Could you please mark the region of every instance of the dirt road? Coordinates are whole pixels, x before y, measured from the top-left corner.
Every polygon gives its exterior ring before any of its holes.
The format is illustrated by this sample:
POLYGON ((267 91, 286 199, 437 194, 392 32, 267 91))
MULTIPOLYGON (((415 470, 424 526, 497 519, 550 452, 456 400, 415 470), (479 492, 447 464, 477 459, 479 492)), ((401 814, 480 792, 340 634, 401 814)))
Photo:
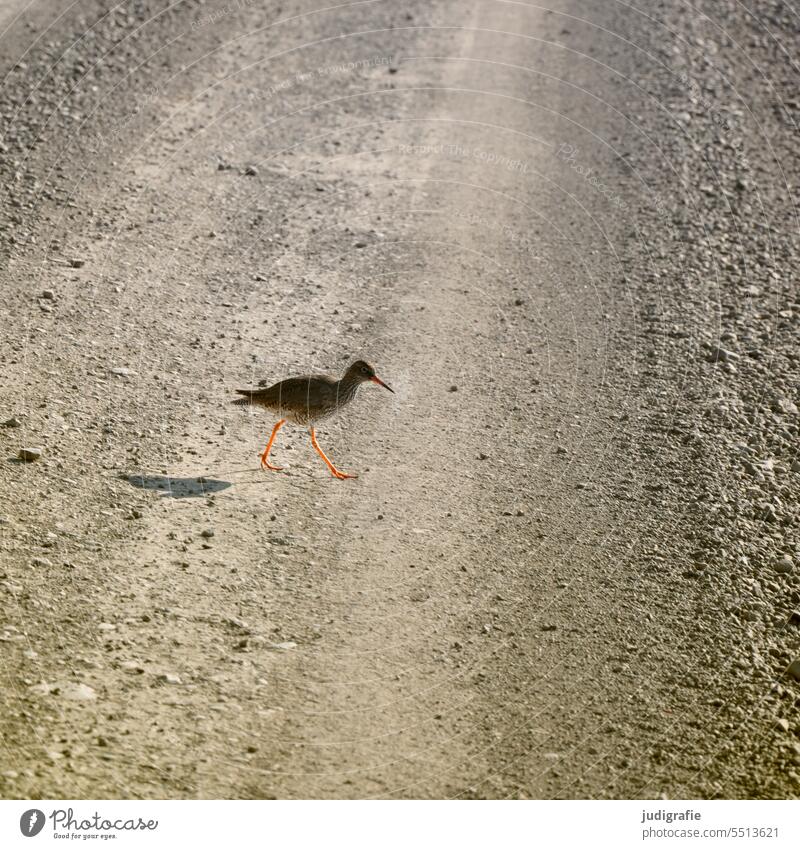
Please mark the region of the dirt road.
MULTIPOLYGON (((797 653, 792 367, 750 378, 733 341, 724 339, 725 297, 687 274, 699 176, 677 130, 658 127, 681 107, 667 102, 681 68, 666 65, 647 14, 613 6, 588 13, 569 1, 545 8, 520 2, 349 3, 328 10, 299 2, 90 5, 17 21, 3 39, 5 222, 1 420, 3 794, 10 797, 569 797, 787 796, 798 790, 796 700, 800 691, 784 672, 797 653), (257 458, 273 422, 230 406, 233 388, 309 371, 341 372, 352 359, 365 357, 397 394, 366 387, 348 412, 320 433, 323 448, 358 480, 334 481, 300 429, 284 428, 273 451, 283 473, 258 470, 257 458), (771 441, 781 501, 776 522, 742 530, 750 559, 726 538, 739 492, 726 468, 703 479, 719 454, 735 455, 736 425, 714 420, 705 405, 721 367, 769 403, 786 400, 771 441), (41 447, 41 460, 16 460, 19 447, 41 447), (714 433, 730 427, 730 448, 714 444, 714 433)), ((660 23, 673 44, 696 19, 660 23)), ((772 158, 757 173, 760 190, 776 185, 772 158)))

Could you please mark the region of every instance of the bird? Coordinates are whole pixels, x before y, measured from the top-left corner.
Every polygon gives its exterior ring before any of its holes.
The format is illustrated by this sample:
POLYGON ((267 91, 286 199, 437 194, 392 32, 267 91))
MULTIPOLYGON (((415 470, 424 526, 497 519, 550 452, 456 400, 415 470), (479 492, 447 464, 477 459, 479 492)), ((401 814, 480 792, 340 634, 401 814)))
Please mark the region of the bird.
POLYGON ((286 379, 266 388, 234 390, 243 398, 236 398, 232 403, 238 406, 256 406, 265 408, 278 415, 279 419, 273 428, 265 449, 260 455, 261 468, 280 472, 283 468, 269 463, 269 455, 278 431, 287 422, 308 428, 313 446, 335 478, 343 480, 359 477, 340 471, 326 455, 317 441, 315 428, 318 423, 334 415, 353 400, 360 385, 366 382, 372 382, 394 393, 390 386, 378 378, 372 365, 360 358, 350 365, 340 380, 325 374, 305 375, 286 379))

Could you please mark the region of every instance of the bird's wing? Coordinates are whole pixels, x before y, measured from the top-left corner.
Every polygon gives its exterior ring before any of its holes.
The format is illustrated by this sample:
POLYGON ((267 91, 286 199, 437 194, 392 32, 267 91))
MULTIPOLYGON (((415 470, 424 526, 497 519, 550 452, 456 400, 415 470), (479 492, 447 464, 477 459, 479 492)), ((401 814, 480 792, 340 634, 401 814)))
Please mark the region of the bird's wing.
POLYGON ((240 389, 234 390, 239 394, 249 397, 251 402, 272 405, 283 405, 288 406, 305 404, 309 399, 309 395, 332 390, 337 381, 328 375, 305 375, 298 377, 290 378, 279 382, 269 387, 258 389, 240 389))

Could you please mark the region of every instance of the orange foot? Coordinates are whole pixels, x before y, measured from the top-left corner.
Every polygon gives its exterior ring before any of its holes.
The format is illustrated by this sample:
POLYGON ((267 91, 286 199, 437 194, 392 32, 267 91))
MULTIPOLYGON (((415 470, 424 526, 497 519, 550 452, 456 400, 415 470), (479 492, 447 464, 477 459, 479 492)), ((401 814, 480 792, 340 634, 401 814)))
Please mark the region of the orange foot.
POLYGON ((273 429, 267 445, 260 456, 261 466, 262 468, 276 471, 282 470, 284 468, 273 465, 268 462, 268 457, 278 431, 286 421, 286 419, 282 419, 276 423, 273 429))
POLYGON ((266 455, 263 454, 258 456, 260 456, 261 466, 263 469, 267 469, 275 471, 281 471, 285 467, 279 467, 272 464, 268 462, 266 455))
POLYGON ((312 445, 319 454, 335 478, 342 480, 347 479, 353 479, 358 477, 358 475, 352 474, 347 474, 338 470, 326 455, 318 443, 316 437, 315 428, 311 426, 310 431, 312 445))

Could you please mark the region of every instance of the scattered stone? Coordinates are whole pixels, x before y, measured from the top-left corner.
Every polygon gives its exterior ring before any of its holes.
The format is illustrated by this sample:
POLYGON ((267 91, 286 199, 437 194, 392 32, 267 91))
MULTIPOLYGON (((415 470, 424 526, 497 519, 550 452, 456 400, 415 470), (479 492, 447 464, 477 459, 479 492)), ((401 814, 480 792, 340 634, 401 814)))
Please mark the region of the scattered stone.
POLYGON ((450 392, 456 392, 459 390, 458 389, 457 385, 454 384, 450 386, 448 390, 450 392))
POLYGON ((779 573, 783 574, 790 573, 793 569, 793 559, 787 554, 785 554, 779 558, 775 564, 775 570, 779 573))
POLYGON ((787 732, 789 731, 790 727, 788 720, 784 718, 780 718, 775 721, 775 728, 780 731, 787 732))
POLYGON ((208 528, 201 531, 201 537, 208 539, 215 537, 215 532, 213 528, 208 528))
POLYGON ((171 673, 164 673, 158 675, 156 680, 159 682, 174 685, 181 684, 181 678, 177 674, 171 673))
POLYGON ((479 452, 478 455, 478 459, 480 460, 484 460, 488 459, 488 455, 483 452, 479 452))
POLYGON ((708 356, 709 360, 714 363, 719 362, 729 363, 740 359, 740 355, 727 349, 713 345, 710 350, 708 356))
POLYGON ((68 261, 69 266, 73 268, 82 268, 85 264, 85 259, 79 259, 73 258, 68 261))
POLYGON ((758 512, 758 518, 768 522, 775 523, 778 521, 778 517, 774 507, 772 504, 767 503, 767 504, 762 505, 758 512))
POLYGON ((116 626, 114 624, 105 622, 98 623, 98 630, 107 632, 116 630, 116 626))
POLYGON ((20 427, 22 423, 15 415, 6 420, 2 423, 3 427, 12 428, 20 427))
POLYGON ((250 634, 252 630, 250 626, 246 622, 239 618, 230 616, 222 617, 222 621, 243 633, 250 634))
POLYGON ((258 176, 258 169, 253 165, 248 165, 244 172, 246 176, 258 176))
POLYGON ((18 458, 26 463, 35 461, 41 458, 43 454, 43 449, 40 447, 22 447, 18 453, 18 458))
POLYGON ((291 650, 297 647, 297 643, 290 641, 284 641, 286 642, 271 643, 269 647, 274 650, 285 651, 291 650))
POLYGON ((557 625, 555 624, 549 623, 541 626, 541 630, 547 632, 553 631, 557 630, 557 625))
POLYGON ((797 405, 788 398, 779 397, 773 400, 771 406, 772 411, 780 415, 798 415, 799 411, 797 405))
POLYGON ((126 660, 121 663, 119 667, 126 671, 140 674, 144 673, 144 669, 138 661, 134 660, 126 660))
POLYGON ((42 292, 40 296, 42 299, 51 301, 55 300, 55 294, 53 290, 46 289, 42 292))
POLYGON ((48 558, 40 557, 34 557, 31 562, 32 566, 37 567, 48 567, 52 565, 52 562, 48 558))
POLYGON ((116 376, 127 377, 133 376, 137 373, 131 369, 127 367, 113 367, 110 369, 110 373, 116 376))
POLYGON ((60 689, 60 694, 63 698, 74 701, 87 701, 96 699, 96 693, 93 688, 83 683, 66 683, 60 689))
POLYGON ((800 682, 800 659, 795 659, 789 666, 787 670, 787 674, 800 682))
POLYGON ((556 453, 559 454, 567 454, 568 452, 567 448, 563 446, 558 446, 556 449, 556 453))

